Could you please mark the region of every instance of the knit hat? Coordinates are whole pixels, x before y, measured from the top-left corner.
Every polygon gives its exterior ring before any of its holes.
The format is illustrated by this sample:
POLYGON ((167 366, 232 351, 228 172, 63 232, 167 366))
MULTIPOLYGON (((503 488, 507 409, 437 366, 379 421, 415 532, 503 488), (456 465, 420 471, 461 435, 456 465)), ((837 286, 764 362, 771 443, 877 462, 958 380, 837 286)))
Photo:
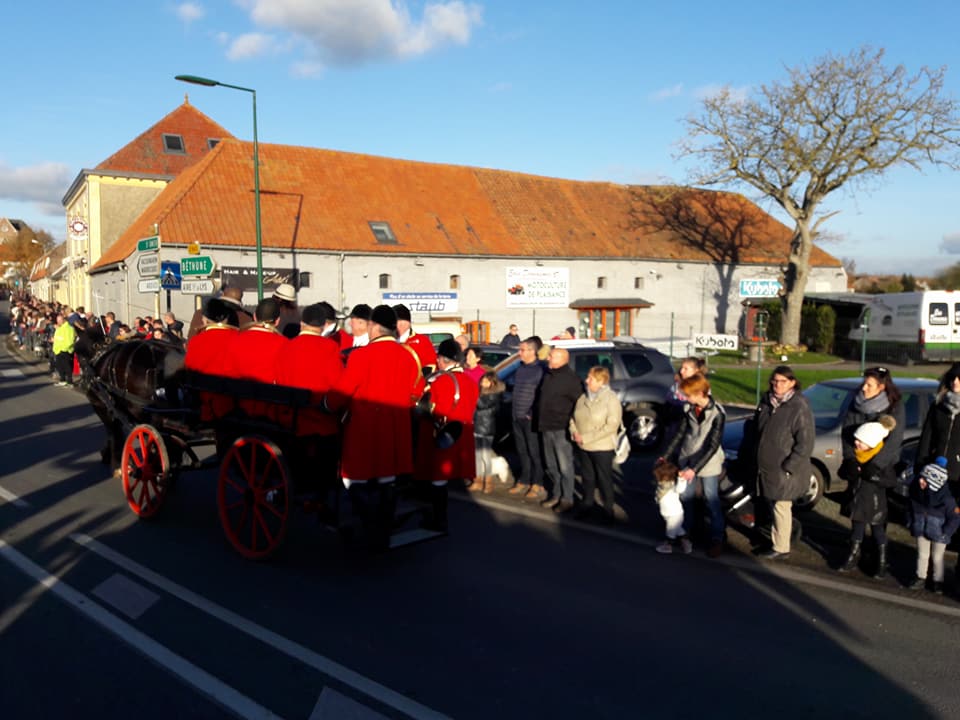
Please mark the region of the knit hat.
POLYGON ((406 305, 402 304, 393 305, 393 309, 395 312, 398 320, 403 320, 409 322, 411 321, 411 313, 409 309, 406 305))
POLYGON ((375 323, 390 331, 396 331, 397 317, 393 309, 387 305, 379 305, 372 309, 370 318, 371 322, 375 323))
POLYGON ((855 439, 860 441, 869 448, 874 448, 881 443, 888 434, 888 430, 884 425, 879 422, 868 422, 859 426, 854 434, 855 439))
POLYGON ((929 488, 934 491, 939 490, 946 482, 948 478, 947 467, 947 460, 944 456, 939 456, 931 463, 923 467, 920 476, 925 479, 929 488))
POLYGON ((323 303, 316 303, 310 305, 303 309, 301 316, 302 322, 308 326, 322 328, 329 321, 334 319, 332 316, 332 308, 328 309, 330 305, 323 303))
POLYGON ((462 363, 464 359, 464 355, 458 343, 454 340, 448 338, 440 343, 437 349, 437 355, 458 363, 462 363))

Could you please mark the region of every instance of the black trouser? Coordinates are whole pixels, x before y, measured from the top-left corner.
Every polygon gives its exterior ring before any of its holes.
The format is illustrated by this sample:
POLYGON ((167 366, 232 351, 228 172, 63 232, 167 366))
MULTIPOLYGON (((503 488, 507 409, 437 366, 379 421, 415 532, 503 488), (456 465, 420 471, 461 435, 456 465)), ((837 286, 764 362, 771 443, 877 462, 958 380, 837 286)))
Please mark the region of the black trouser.
POLYGON ((62 382, 72 383, 74 358, 73 352, 61 352, 56 355, 56 368, 62 382))
MULTIPOLYGON (((865 536, 867 523, 859 521, 852 521, 851 538, 852 542, 862 542, 865 536)), ((883 545, 887 543, 887 538, 884 523, 878 524, 871 524, 872 536, 875 542, 879 545, 883 545)))
POLYGON ((608 514, 613 514, 615 501, 612 475, 614 451, 586 451, 578 447, 583 491, 583 508, 591 508, 594 504, 595 488, 599 486, 604 508, 608 514))
POLYGON ((518 482, 529 485, 543 485, 542 479, 543 473, 539 435, 533 430, 531 420, 514 418, 513 423, 513 430, 515 446, 521 463, 521 476, 518 482))
POLYGON ((296 438, 292 446, 291 469, 299 490, 306 492, 318 491, 324 493, 335 486, 338 476, 340 446, 336 435, 308 435, 296 438))

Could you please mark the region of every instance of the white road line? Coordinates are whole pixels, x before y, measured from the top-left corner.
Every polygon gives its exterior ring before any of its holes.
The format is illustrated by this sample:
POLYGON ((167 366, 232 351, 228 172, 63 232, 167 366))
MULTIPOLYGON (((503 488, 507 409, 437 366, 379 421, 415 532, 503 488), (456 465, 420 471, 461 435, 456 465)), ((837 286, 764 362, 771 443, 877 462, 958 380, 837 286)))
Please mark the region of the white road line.
POLYGON ((118 618, 86 596, 52 575, 0 539, 0 556, 74 609, 138 651, 151 661, 164 668, 221 706, 243 718, 277 718, 272 712, 167 648, 118 618))
MULTIPOLYGON (((765 564, 740 557, 724 557, 713 559, 698 555, 684 556, 682 560, 703 562, 713 566, 722 565, 757 574, 773 575, 781 579, 804 584, 877 601, 950 617, 960 617, 960 607, 944 605, 896 594, 889 590, 874 589, 839 580, 830 579, 806 570, 783 565, 765 564)), ((563 518, 555 513, 546 514, 531 508, 517 507, 485 498, 462 498, 451 495, 451 499, 456 499, 467 504, 477 504, 554 525, 559 524, 570 525, 582 531, 605 536, 636 545, 654 547, 662 541, 635 535, 628 532, 563 518)), ((666 562, 680 559, 671 557, 666 562)))
POLYGON ((186 603, 318 671, 345 684, 374 699, 417 720, 448 720, 446 716, 376 682, 328 658, 223 607, 164 577, 117 552, 86 534, 76 533, 69 536, 71 540, 186 603))
POLYGON ((26 501, 21 499, 15 494, 0 486, 0 498, 20 508, 29 508, 30 504, 26 501))
POLYGON ((11 378, 24 378, 25 376, 21 370, 17 369, 11 369, 7 370, 0 370, 0 377, 11 378))

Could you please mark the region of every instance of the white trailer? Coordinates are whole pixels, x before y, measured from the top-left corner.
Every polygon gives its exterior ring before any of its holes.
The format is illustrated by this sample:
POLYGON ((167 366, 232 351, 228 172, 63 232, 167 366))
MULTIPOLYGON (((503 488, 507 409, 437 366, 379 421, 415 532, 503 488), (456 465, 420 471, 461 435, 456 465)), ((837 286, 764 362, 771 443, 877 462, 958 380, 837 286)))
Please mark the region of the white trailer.
MULTIPOLYGON (((917 361, 932 361, 939 362, 960 360, 960 292, 940 290, 880 294, 867 297, 862 296, 864 305, 860 325, 866 325, 866 354, 870 359, 905 364, 917 361)), ((850 330, 849 338, 859 346, 863 338, 861 326, 850 330)))

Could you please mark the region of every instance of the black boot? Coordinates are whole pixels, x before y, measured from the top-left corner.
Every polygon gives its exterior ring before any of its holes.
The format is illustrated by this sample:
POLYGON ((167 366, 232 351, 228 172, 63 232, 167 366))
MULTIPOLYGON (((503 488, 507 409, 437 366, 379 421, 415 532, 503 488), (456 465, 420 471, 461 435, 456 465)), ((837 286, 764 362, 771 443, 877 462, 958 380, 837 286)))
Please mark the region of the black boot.
POLYGON ((388 550, 390 546, 390 539, 393 533, 397 502, 396 485, 392 482, 379 485, 379 495, 376 510, 376 519, 373 546, 375 550, 380 551, 388 550))
POLYGON ((873 578, 882 580, 886 577, 887 569, 887 543, 877 544, 878 556, 878 562, 876 571, 873 578))
POLYGON ((861 549, 861 541, 851 541, 849 554, 844 562, 837 570, 842 573, 848 572, 856 568, 859 560, 861 549))
POLYGON ((429 520, 422 524, 427 529, 433 530, 444 533, 448 532, 447 510, 448 500, 448 489, 447 484, 430 486, 431 514, 429 520))

